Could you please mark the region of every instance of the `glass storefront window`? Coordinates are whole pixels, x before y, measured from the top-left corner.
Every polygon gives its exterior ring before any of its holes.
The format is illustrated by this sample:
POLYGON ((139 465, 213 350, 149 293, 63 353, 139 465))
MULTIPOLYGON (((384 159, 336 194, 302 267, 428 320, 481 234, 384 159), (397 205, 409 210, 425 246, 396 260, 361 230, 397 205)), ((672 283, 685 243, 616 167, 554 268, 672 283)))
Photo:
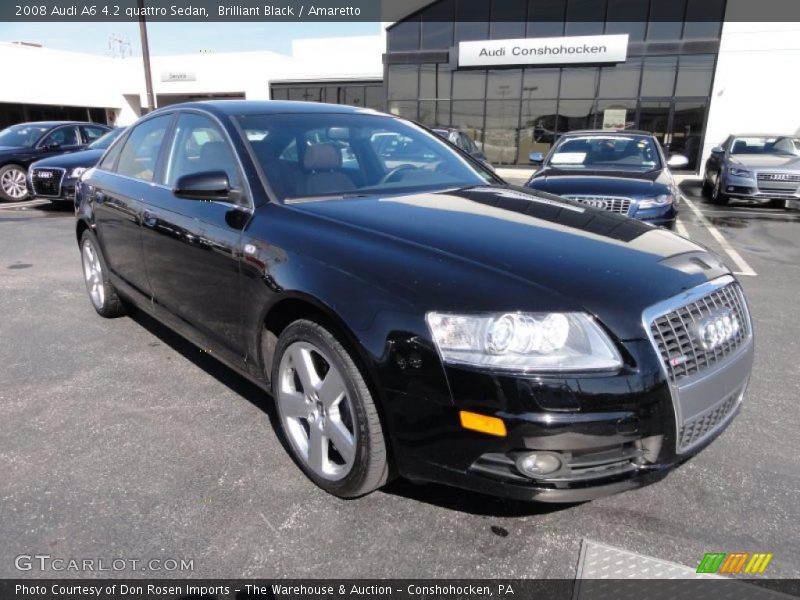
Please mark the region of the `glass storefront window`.
POLYGON ((453 71, 452 99, 484 99, 486 91, 485 88, 486 75, 486 71, 453 71))
POLYGON ((586 129, 591 127, 590 123, 591 121, 593 100, 560 100, 558 107, 560 131, 570 131, 580 129, 586 129))
POLYGON ((436 64, 424 64, 420 65, 419 88, 419 96, 420 100, 433 99, 437 97, 436 64))
POLYGON ((436 124, 441 125, 451 125, 450 110, 450 101, 436 101, 436 124))
POLYGON ((686 39, 716 39, 720 38, 721 23, 723 19, 725 7, 725 0, 688 0, 683 37, 686 39))
POLYGON ((490 35, 490 39, 512 39, 525 37, 526 3, 518 0, 514 1, 504 0, 492 0, 491 5, 491 12, 490 35))
POLYGON ((440 0, 432 4, 422 13, 421 22, 421 40, 420 47, 423 49, 446 49, 453 45, 454 27, 453 17, 454 13, 454 0, 440 0))
POLYGON ((398 116, 409 119, 416 120, 418 119, 417 109, 419 104, 415 101, 390 101, 388 109, 389 114, 398 116))
POLYGON ((525 68, 523 78, 523 98, 554 98, 558 97, 559 86, 560 82, 560 69, 556 68, 525 68))
POLYGON ((618 64, 612 67, 602 67, 601 69, 598 96, 603 97, 634 97, 638 95, 642 62, 640 58, 629 58, 627 62, 618 64))
POLYGON ((484 102, 471 100, 472 101, 453 101, 451 109, 451 125, 466 132, 475 142, 481 148, 483 139, 484 102))
POLYGON ((520 111, 520 105, 518 100, 487 100, 486 107, 485 138, 484 137, 483 151, 491 163, 509 164, 516 161, 517 153, 517 136, 520 111))
POLYGON ((645 57, 643 70, 640 96, 654 96, 669 97, 673 95, 676 71, 677 67, 677 56, 665 56, 661 57, 645 57))
POLYGON ((552 0, 545 2, 541 0, 529 0, 528 10, 527 37, 558 37, 564 35, 564 20, 566 12, 566 0, 552 0))
POLYGON ((438 98, 450 98, 451 96, 452 70, 450 66, 445 64, 437 64, 437 82, 438 86, 437 90, 438 98))
POLYGON ((497 99, 502 100, 515 98, 519 98, 521 94, 522 69, 498 69, 488 71, 488 78, 486 96, 487 99, 497 99))
POLYGON ((382 111, 385 109, 385 97, 382 83, 377 85, 368 85, 365 89, 365 106, 372 109, 382 111))
POLYGON ((675 103, 673 116, 672 133, 669 150, 674 153, 684 154, 689 160, 688 168, 693 170, 697 168, 701 152, 703 129, 707 107, 707 100, 700 101, 679 101, 675 103))
POLYGON ((608 34, 629 34, 629 40, 634 42, 643 40, 646 32, 648 12, 648 3, 640 0, 609 0, 605 33, 608 34))
POLYGON ((636 122, 636 115, 637 101, 634 97, 630 99, 598 99, 595 104, 593 117, 590 121, 590 127, 600 129, 630 129, 635 128, 636 122))
POLYGON ((661 102, 641 101, 639 109, 639 118, 638 129, 652 133, 663 146, 665 142, 668 131, 669 117, 671 102, 661 102))
POLYGON ((650 14, 647 31, 647 40, 677 40, 681 38, 683 28, 684 8, 685 2, 672 0, 652 0, 650 7, 650 14))
POLYGON ((273 87, 271 91, 271 98, 274 100, 288 100, 288 91, 284 88, 275 88, 273 87))
POLYGON ((557 130, 557 100, 522 100, 519 139, 519 148, 517 160, 517 164, 528 164, 530 152, 538 152, 547 153, 555 141, 557 130))
POLYGON ((598 35, 604 33, 604 24, 606 12, 606 0, 568 0, 566 19, 566 36, 598 35))
POLYGON ((714 55, 685 55, 680 57, 679 62, 677 79, 675 93, 676 96, 706 96, 710 94, 713 76, 714 62, 714 55))
POLYGON ((365 94, 363 86, 349 86, 344 88, 345 93, 344 96, 344 103, 353 106, 357 106, 361 107, 365 106, 365 94))
POLYGON ((388 67, 388 96, 389 100, 417 98, 419 94, 418 83, 418 65, 392 65, 388 67))
POLYGON ((389 52, 412 51, 419 49, 420 39, 420 23, 418 17, 413 17, 407 20, 399 22, 387 31, 387 47, 389 52))
POLYGON ((562 74, 560 88, 560 96, 563 98, 594 98, 596 94, 596 82, 598 71, 597 67, 587 68, 579 68, 564 68, 562 74))
POLYGON ((436 111, 436 102, 431 100, 419 101, 419 122, 428 126, 432 126, 437 124, 436 111))
POLYGON ((490 3, 485 0, 459 0, 456 7, 455 40, 456 45, 459 41, 480 40, 489 39, 490 3))

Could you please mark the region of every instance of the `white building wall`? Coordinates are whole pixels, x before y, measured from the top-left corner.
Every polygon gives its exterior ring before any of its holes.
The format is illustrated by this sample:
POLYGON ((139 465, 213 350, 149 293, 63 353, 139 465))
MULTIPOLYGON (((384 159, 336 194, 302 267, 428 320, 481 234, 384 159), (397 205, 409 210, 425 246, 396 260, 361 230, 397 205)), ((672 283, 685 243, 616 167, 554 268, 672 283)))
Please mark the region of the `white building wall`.
MULTIPOLYGON (((703 160, 709 156, 711 148, 722 142, 729 134, 744 133, 775 133, 800 134, 800 79, 797 75, 800 70, 800 22, 779 23, 726 22, 723 27, 720 50, 713 89, 703 151, 703 160)), ((730 4, 737 2, 753 0, 732 0, 730 4)))

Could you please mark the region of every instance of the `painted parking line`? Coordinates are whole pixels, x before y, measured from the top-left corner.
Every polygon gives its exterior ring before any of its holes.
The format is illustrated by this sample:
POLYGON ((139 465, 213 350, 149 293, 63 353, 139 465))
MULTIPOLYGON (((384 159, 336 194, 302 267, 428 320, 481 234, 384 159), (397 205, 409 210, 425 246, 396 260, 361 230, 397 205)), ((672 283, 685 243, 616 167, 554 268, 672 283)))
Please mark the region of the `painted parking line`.
POLYGON ((737 250, 733 248, 727 240, 719 231, 704 215, 700 209, 690 200, 684 196, 684 200, 689 207, 701 223, 710 233, 737 266, 739 270, 734 272, 738 275, 756 276, 757 274, 740 254, 737 250))
POLYGON ((35 199, 27 201, 8 203, 0 203, 0 210, 11 210, 20 209, 38 206, 49 203, 49 201, 45 199, 35 199))
POLYGON ((683 223, 680 218, 676 218, 675 225, 676 232, 683 237, 688 238, 686 239, 691 239, 688 231, 683 223))

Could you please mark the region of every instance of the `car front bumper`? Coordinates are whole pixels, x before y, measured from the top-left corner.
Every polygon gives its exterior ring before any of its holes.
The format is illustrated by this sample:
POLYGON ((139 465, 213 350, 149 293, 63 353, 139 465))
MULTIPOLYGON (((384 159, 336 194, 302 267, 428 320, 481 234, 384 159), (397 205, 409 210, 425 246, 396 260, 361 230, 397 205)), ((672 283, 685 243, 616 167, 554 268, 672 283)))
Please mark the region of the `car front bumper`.
POLYGON ((799 183, 775 181, 777 182, 759 180, 755 178, 746 178, 726 174, 722 182, 722 190, 725 195, 734 198, 761 200, 783 199, 790 200, 800 199, 800 187, 799 183))

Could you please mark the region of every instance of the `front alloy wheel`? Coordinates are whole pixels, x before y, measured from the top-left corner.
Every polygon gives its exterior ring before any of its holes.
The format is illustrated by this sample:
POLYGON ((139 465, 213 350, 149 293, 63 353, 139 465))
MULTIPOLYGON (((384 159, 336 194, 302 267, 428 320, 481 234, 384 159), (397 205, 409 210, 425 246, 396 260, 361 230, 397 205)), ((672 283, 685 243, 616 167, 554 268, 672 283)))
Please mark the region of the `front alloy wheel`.
POLYGON ((26 198, 28 193, 25 170, 15 165, 8 165, 0 170, 0 194, 5 200, 12 201, 20 201, 26 198))
POLYGON ((379 418, 369 390, 351 355, 325 327, 311 321, 300 320, 291 324, 282 332, 276 348, 272 384, 282 430, 291 451, 299 465, 312 481, 327 491, 341 497, 353 497, 371 492, 387 482, 388 466, 386 447, 379 418))
POLYGON ((715 179, 714 185, 712 189, 711 198, 711 203, 719 205, 724 205, 728 203, 728 197, 723 193, 722 188, 722 177, 718 174, 715 179))

